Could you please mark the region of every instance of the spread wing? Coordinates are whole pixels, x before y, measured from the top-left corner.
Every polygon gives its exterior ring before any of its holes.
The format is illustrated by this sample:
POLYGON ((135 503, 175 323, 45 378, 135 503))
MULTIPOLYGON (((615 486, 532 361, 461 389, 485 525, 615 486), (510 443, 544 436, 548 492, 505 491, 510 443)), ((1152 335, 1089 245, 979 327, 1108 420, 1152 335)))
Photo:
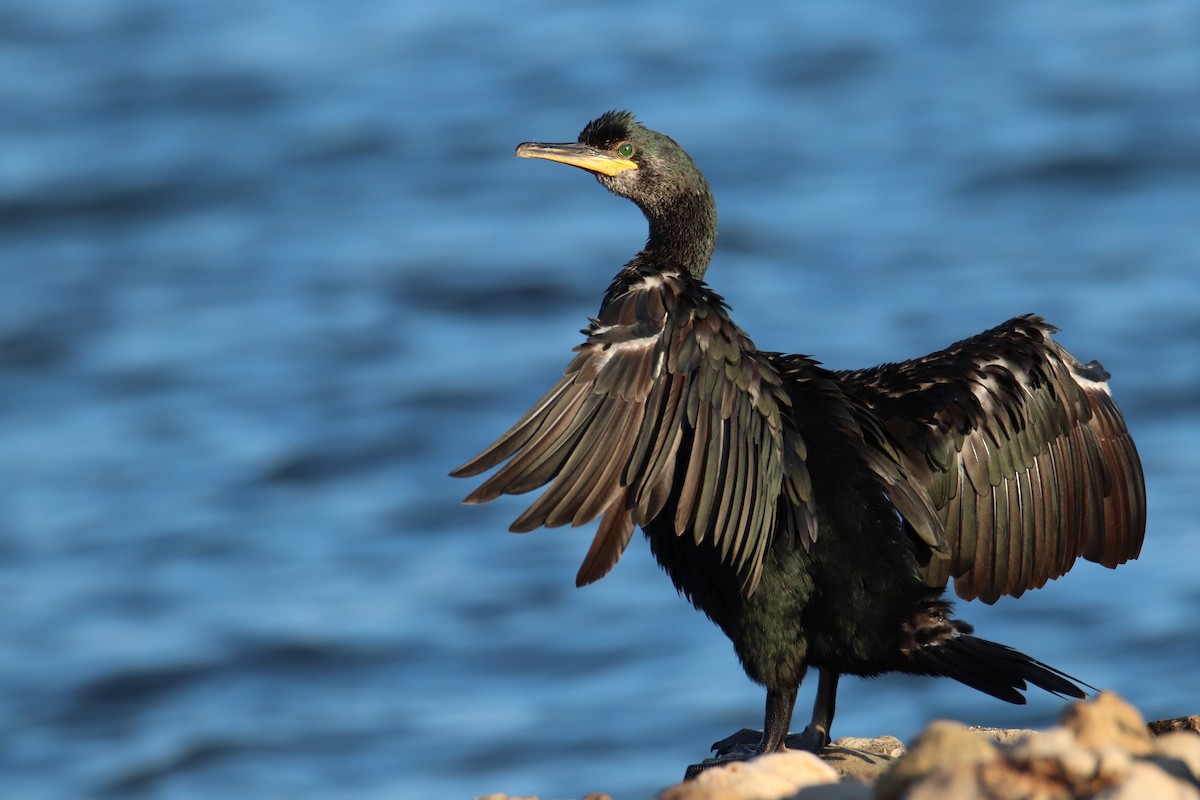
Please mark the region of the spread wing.
POLYGON ((1142 469, 1136 449, 1107 387, 1108 374, 1095 362, 1084 366, 1049 337, 1057 329, 1029 314, 922 359, 839 375, 850 391, 856 393, 887 426, 907 462, 909 474, 924 486, 944 526, 950 558, 932 559, 926 575, 932 585, 944 585, 952 577, 958 595, 993 602, 1005 594, 1017 596, 1067 572, 1079 556, 1112 567, 1138 556, 1145 531, 1146 501, 1142 469))
POLYGON ((518 532, 603 519, 577 576, 578 586, 600 579, 613 567, 628 543, 634 528, 668 514, 675 534, 713 545, 738 572, 748 594, 757 584, 768 544, 780 525, 806 546, 816 534, 803 442, 790 421, 790 403, 774 366, 730 320, 719 297, 685 273, 644 272, 609 297, 561 379, 512 428, 478 456, 452 473, 456 478, 475 475, 504 463, 501 468, 466 498, 471 503, 487 502, 503 494, 519 494, 550 485, 509 528, 518 532))

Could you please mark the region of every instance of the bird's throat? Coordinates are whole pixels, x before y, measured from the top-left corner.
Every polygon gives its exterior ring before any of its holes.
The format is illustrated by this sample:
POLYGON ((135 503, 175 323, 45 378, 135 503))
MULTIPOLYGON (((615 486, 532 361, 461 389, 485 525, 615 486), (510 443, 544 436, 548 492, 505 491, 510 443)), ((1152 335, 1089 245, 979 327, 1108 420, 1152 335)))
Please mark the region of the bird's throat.
POLYGON ((655 206, 643 208, 649 224, 649 235, 646 246, 640 255, 643 262, 658 265, 682 267, 698 279, 702 278, 712 258, 717 232, 717 217, 715 204, 709 192, 691 191, 670 198, 655 206))

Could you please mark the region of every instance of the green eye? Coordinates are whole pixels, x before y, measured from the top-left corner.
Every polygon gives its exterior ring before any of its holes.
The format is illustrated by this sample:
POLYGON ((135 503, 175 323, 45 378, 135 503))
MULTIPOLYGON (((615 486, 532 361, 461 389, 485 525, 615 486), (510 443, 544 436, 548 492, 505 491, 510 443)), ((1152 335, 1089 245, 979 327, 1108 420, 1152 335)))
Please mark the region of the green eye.
POLYGON ((631 143, 622 143, 617 149, 617 154, 624 158, 628 158, 633 155, 634 149, 631 143))

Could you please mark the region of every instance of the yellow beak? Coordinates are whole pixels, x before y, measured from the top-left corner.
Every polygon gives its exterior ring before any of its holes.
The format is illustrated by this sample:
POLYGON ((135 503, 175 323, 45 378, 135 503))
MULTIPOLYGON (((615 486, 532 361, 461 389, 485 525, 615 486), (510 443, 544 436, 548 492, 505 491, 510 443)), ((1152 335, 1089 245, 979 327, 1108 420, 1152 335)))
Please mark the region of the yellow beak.
POLYGON ((625 171, 638 168, 636 163, 579 143, 544 144, 533 142, 524 142, 516 148, 515 155, 520 158, 537 158, 555 161, 574 166, 596 173, 613 176, 625 171))

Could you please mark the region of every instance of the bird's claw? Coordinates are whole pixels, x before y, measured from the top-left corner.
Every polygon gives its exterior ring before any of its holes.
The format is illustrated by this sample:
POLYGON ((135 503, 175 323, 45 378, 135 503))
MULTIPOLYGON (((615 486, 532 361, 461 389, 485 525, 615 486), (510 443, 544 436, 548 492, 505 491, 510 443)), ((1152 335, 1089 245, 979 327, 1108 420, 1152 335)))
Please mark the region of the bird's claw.
POLYGON ((719 757, 745 750, 756 752, 762 737, 762 731, 747 728, 743 728, 737 732, 714 743, 710 748, 719 757))
POLYGON ((809 725, 801 733, 789 735, 785 740, 785 746, 790 749, 802 750, 818 754, 829 745, 831 740, 827 730, 822 727, 816 727, 809 725))
MULTIPOLYGON (((685 780, 690 780, 705 770, 712 767, 734 762, 747 760, 759 755, 762 738, 762 731, 744 728, 737 732, 714 743, 711 748, 715 755, 697 764, 688 765, 685 775, 685 780)), ((784 749, 802 750, 818 754, 831 742, 828 733, 824 728, 809 725, 803 732, 789 735, 784 741, 784 749)))

